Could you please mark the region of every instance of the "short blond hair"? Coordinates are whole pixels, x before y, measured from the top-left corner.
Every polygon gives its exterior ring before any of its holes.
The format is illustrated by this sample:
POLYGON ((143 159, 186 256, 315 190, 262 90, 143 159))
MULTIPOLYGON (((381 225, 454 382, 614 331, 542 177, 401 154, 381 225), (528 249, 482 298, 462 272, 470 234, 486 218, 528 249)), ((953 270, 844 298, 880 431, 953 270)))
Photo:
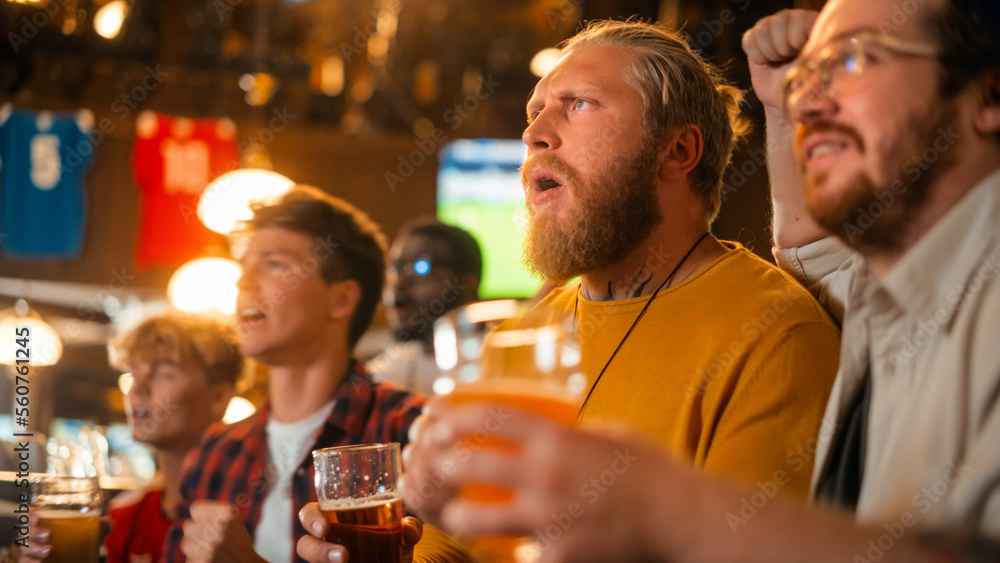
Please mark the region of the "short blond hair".
POLYGON ((181 365, 192 361, 203 368, 209 383, 223 382, 234 386, 243 370, 243 359, 238 350, 238 338, 234 328, 222 322, 204 316, 177 314, 168 314, 147 319, 119 338, 109 343, 109 360, 112 366, 123 371, 129 371, 139 362, 166 362, 181 365))
POLYGON ((644 106, 644 122, 654 141, 661 142, 684 125, 693 124, 700 128, 704 141, 704 150, 701 160, 691 172, 691 188, 701 197, 710 220, 714 220, 721 205, 721 190, 724 171, 729 164, 736 144, 750 129, 750 120, 740 114, 739 106, 743 99, 743 93, 724 79, 719 70, 691 48, 679 34, 660 25, 629 18, 626 22, 606 20, 590 22, 584 29, 561 45, 565 52, 583 45, 615 46, 636 54, 635 60, 627 70, 625 80, 641 95, 644 106))

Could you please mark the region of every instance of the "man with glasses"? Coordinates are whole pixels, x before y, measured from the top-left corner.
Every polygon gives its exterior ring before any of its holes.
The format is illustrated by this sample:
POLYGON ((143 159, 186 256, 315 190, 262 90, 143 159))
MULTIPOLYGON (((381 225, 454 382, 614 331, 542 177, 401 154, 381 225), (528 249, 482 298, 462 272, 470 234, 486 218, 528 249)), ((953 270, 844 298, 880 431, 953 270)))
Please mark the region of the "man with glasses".
MULTIPOLYGON (((518 502, 502 510, 453 497, 440 509, 443 523, 458 534, 547 533, 541 561, 742 561, 747 562, 1000 561, 1000 506, 1000 281, 1000 34, 1000 6, 993 0, 927 0, 908 12, 891 0, 830 0, 819 17, 805 12, 786 12, 760 22, 744 39, 758 96, 766 106, 778 261, 817 293, 844 325, 841 367, 817 445, 802 454, 815 454, 813 493, 816 502, 841 508, 811 511, 788 500, 694 474, 643 439, 619 430, 588 431, 566 428, 526 414, 513 413, 493 435, 522 445, 517 455, 476 452, 443 480, 442 488, 487 482, 510 488, 518 502), (582 482, 603 485, 602 494, 581 504, 577 490, 582 482)), ((489 409, 475 404, 451 409, 442 401, 431 401, 407 454, 432 467, 456 462, 447 444, 484 424, 489 409)))
POLYGON ((782 267, 812 289, 843 322, 844 334, 840 373, 826 413, 826 427, 837 428, 820 441, 812 488, 819 500, 853 510, 860 522, 898 522, 904 513, 917 513, 920 527, 964 524, 981 531, 1000 535, 1000 406, 997 393, 1000 388, 1000 286, 996 282, 1000 257, 1000 49, 997 5, 983 0, 930 0, 909 17, 886 1, 836 0, 817 19, 811 12, 789 11, 761 21, 744 39, 756 91, 767 111, 774 206, 775 256, 782 267), (812 26, 808 42, 801 41, 812 26))
POLYGON ((478 290, 482 274, 482 258, 480 248, 474 237, 460 228, 444 224, 432 219, 418 219, 404 226, 389 251, 389 265, 383 302, 394 340, 366 364, 377 381, 388 381, 407 389, 430 395, 434 393, 433 384, 439 373, 433 354, 433 322, 452 309, 478 300, 478 290))

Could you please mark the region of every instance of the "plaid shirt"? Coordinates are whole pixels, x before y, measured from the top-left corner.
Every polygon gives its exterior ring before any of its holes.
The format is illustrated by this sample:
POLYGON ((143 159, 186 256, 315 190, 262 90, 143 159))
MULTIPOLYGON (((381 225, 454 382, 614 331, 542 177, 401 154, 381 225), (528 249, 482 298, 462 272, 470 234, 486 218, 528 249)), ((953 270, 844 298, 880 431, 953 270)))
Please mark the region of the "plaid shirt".
MULTIPOLYGON (((252 417, 230 425, 216 424, 208 430, 199 445, 187 458, 176 522, 169 532, 164 560, 168 562, 185 561, 179 547, 183 534, 180 526, 189 516, 189 507, 193 500, 206 499, 227 502, 237 508, 252 538, 261 516, 261 509, 273 475, 268 475, 268 454, 266 427, 269 416, 269 403, 265 403, 252 417)), ((422 409, 425 399, 423 395, 410 393, 386 383, 374 383, 361 362, 354 362, 336 391, 334 408, 318 433, 311 449, 358 444, 396 442, 406 445, 408 427, 422 409)), ((312 460, 308 455, 293 475, 291 487, 292 503, 293 541, 290 547, 290 561, 303 561, 295 552, 296 543, 306 533, 298 519, 298 512, 306 503, 316 501, 312 460)))

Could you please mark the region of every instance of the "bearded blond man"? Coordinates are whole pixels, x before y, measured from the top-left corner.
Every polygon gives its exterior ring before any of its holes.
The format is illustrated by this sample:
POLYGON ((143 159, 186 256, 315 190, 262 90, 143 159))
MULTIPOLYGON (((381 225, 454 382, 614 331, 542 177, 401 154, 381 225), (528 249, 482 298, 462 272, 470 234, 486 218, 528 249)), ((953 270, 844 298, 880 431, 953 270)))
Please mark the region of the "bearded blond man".
MULTIPOLYGON (((769 495, 805 496, 809 488, 811 456, 838 363, 839 329, 809 293, 786 274, 737 243, 715 240, 709 228, 721 205, 722 175, 748 123, 739 114, 740 94, 674 32, 645 22, 595 22, 564 45, 562 59, 536 86, 527 105, 528 125, 522 137, 529 151, 522 172, 530 221, 525 246, 525 262, 544 279, 580 279, 551 293, 536 306, 536 316, 571 317, 590 388, 580 406, 578 421, 615 420, 637 429, 698 470, 761 488, 769 495)), ((436 449, 419 449, 409 456, 405 486, 417 492, 440 467, 436 449)), ((433 496, 420 495, 424 515, 437 522, 440 509, 453 499, 454 488, 434 487, 433 496)), ((432 416, 414 432, 415 443, 426 444, 432 416)), ((537 532, 552 521, 518 530, 547 543, 537 532)), ((521 498, 495 510, 517 515, 521 498)))

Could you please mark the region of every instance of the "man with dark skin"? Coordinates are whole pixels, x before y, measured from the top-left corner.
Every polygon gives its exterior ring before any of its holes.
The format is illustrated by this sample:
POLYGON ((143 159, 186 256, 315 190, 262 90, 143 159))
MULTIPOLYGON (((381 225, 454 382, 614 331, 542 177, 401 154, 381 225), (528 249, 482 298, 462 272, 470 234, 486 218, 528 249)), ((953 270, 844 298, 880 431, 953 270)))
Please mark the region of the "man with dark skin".
POLYGON ((471 234, 459 228, 441 223, 433 219, 419 219, 404 226, 390 248, 386 288, 383 294, 383 302, 390 327, 394 333, 394 340, 379 354, 365 364, 378 381, 388 381, 406 389, 430 395, 434 393, 433 385, 439 374, 433 355, 433 322, 452 309, 479 300, 478 291, 482 273, 482 258, 478 244, 471 234))

